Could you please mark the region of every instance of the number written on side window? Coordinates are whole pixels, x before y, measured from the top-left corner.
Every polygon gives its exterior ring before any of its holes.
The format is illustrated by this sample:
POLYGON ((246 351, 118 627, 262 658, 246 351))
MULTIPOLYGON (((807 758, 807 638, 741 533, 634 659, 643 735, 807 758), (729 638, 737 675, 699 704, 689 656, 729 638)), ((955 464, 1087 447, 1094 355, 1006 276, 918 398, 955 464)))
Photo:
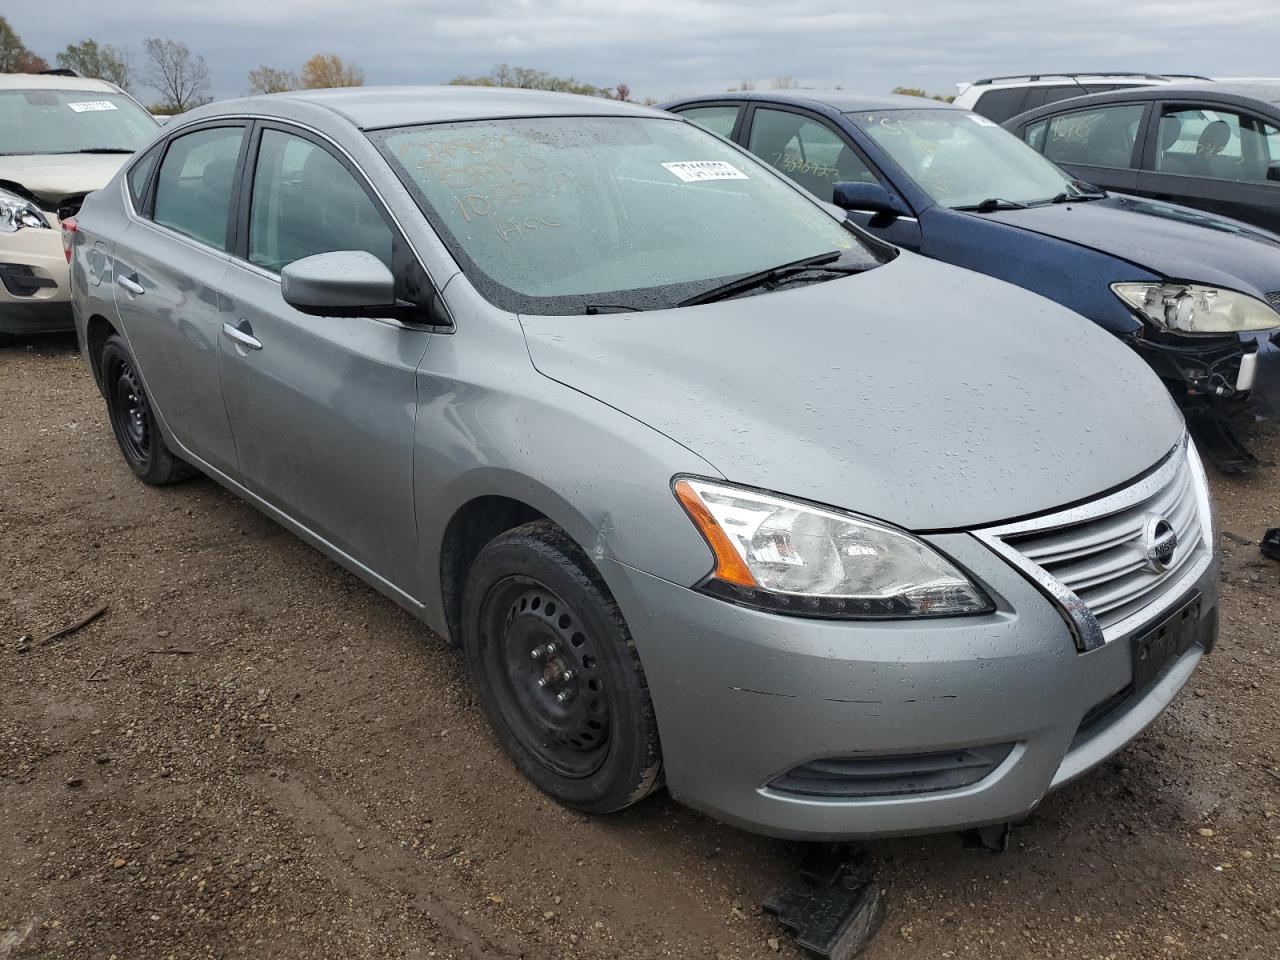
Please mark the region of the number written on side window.
POLYGON ((276 273, 291 262, 316 254, 341 250, 361 250, 371 253, 392 267, 393 232, 367 192, 341 162, 324 148, 304 138, 270 129, 263 132, 257 157, 251 197, 248 260, 276 273))
POLYGON ((1131 104, 1089 108, 1053 117, 1049 122, 1042 149, 1045 156, 1056 163, 1124 169, 1130 168, 1133 149, 1145 110, 1143 104, 1131 104))
POLYGON ((1266 182, 1268 167, 1279 160, 1280 132, 1275 127, 1255 118, 1206 106, 1199 108, 1164 108, 1160 121, 1156 168, 1160 172, 1238 182, 1266 182))
POLYGON ((236 168, 243 132, 243 127, 217 127, 197 131, 172 140, 158 171, 153 216, 156 222, 219 250, 227 250, 227 226, 236 168))
POLYGON ((801 115, 782 110, 758 109, 754 112, 748 149, 824 201, 832 202, 835 183, 856 181, 875 182, 874 176, 858 155, 837 132, 825 124, 801 115))

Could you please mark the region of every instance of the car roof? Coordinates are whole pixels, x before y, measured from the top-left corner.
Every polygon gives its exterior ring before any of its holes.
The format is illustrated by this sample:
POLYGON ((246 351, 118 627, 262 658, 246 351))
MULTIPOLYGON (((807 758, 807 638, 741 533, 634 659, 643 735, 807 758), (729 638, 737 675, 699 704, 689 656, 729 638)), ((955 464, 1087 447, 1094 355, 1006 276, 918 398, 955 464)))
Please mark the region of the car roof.
POLYGON ((1211 82, 1188 82, 1141 87, 1079 96, 1033 109, 1005 121, 1006 126, 1019 126, 1031 119, 1086 108, 1090 106, 1115 102, 1131 102, 1137 100, 1174 99, 1193 99, 1237 105, 1245 107, 1261 103, 1280 108, 1280 82, 1211 82))
POLYGON ((296 91, 220 102, 213 111, 202 111, 202 115, 260 109, 270 112, 270 105, 284 100, 304 102, 328 109, 344 117, 362 130, 429 123, 521 117, 554 116, 666 116, 661 111, 635 104, 597 97, 523 89, 474 86, 436 85, 378 86, 296 91))
POLYGON ((784 102, 798 105, 823 106, 842 112, 940 108, 962 110, 950 103, 917 96, 897 95, 873 95, 853 93, 841 90, 813 90, 794 89, 784 90, 729 92, 721 94, 695 96, 671 101, 669 106, 686 106, 700 102, 746 101, 784 102))
POLYGON ((118 88, 109 82, 97 79, 45 74, 0 74, 0 90, 53 90, 118 92, 118 88))

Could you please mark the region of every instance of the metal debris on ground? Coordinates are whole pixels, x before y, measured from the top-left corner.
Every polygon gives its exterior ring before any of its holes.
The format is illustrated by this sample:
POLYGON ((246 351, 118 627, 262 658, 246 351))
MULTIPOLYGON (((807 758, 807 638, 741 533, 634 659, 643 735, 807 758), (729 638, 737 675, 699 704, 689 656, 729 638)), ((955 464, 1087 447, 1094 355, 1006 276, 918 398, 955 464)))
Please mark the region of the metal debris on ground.
POLYGON ((860 954, 884 922, 886 909, 880 889, 875 880, 868 853, 845 844, 812 845, 801 867, 802 887, 776 890, 763 904, 766 910, 776 915, 780 924, 793 933, 797 944, 814 955, 831 960, 846 960, 860 954))
POLYGON ((1280 527, 1269 529, 1264 535, 1260 545, 1260 549, 1263 555, 1274 560, 1280 560, 1280 527))
POLYGON ((75 622, 50 634, 40 641, 40 645, 45 645, 71 634, 83 628, 108 611, 110 605, 104 604, 91 611, 75 622))

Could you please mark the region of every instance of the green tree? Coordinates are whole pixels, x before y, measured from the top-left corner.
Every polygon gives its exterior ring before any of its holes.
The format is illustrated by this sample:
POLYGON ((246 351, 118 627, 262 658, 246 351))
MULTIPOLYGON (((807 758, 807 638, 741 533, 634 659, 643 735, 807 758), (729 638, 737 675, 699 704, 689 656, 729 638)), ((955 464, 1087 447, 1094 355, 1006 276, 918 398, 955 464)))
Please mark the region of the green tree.
POLYGON ((248 73, 249 92, 251 95, 277 93, 298 89, 300 85, 299 77, 295 72, 262 65, 248 73))
POLYGON ((891 93, 897 95, 911 96, 936 100, 937 101, 949 103, 954 101, 955 96, 931 95, 921 88, 899 86, 892 89, 891 93))
POLYGON ((70 44, 55 57, 59 67, 74 69, 86 77, 106 80, 126 90, 131 89, 133 78, 131 64, 127 51, 108 44, 101 45, 93 39, 87 39, 81 42, 70 44))
POLYGON ((18 73, 37 72, 48 68, 47 62, 26 47, 17 33, 3 16, 0 16, 0 73, 18 73))

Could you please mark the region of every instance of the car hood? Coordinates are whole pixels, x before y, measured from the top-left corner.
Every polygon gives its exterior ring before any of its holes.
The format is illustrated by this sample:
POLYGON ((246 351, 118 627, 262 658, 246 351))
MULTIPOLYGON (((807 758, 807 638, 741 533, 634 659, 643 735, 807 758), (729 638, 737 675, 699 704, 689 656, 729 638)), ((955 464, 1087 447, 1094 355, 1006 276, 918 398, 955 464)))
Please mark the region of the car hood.
POLYGON ((1032 514, 1094 496, 1147 470, 1175 445, 1184 427, 1167 390, 1135 354, 1092 323, 1039 296, 974 273, 904 253, 891 263, 861 275, 698 307, 628 314, 521 318, 533 364, 542 374, 611 405, 688 447, 732 481, 841 507, 917 530, 967 528, 1032 514))
POLYGON ((1123 195, 1111 195, 1103 200, 1049 205, 998 211, 983 216, 1013 226, 1099 250, 1171 279, 1199 282, 1240 290, 1257 296, 1280 290, 1280 236, 1243 223, 1179 205, 1123 195))
POLYGON ((69 196, 75 196, 101 189, 130 157, 124 154, 56 154, 52 155, 0 156, 0 186, 5 182, 16 184, 45 203, 55 204, 69 196))

